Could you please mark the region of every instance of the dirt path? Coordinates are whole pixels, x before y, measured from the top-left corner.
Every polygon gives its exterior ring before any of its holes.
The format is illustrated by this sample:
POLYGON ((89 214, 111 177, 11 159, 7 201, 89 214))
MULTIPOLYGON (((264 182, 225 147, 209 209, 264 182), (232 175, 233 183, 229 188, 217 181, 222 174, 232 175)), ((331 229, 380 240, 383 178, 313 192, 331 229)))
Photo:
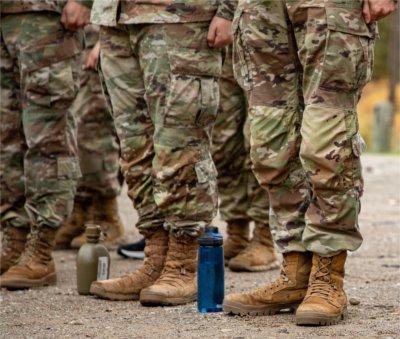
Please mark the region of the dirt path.
MULTIPOLYGON (((260 317, 232 317, 221 314, 202 315, 197 312, 195 304, 180 307, 166 308, 144 308, 137 302, 111 302, 99 300, 92 297, 80 297, 75 290, 75 253, 71 251, 60 251, 55 254, 59 275, 58 286, 40 289, 15 292, 1 290, 0 323, 0 338, 79 338, 83 337, 112 338, 222 337, 240 338, 300 337, 321 336, 325 337, 352 336, 369 336, 396 337, 400 336, 400 200, 400 157, 367 155, 364 160, 366 184, 361 221, 365 242, 359 251, 350 255, 347 266, 346 289, 349 297, 361 303, 349 306, 349 319, 342 324, 324 328, 300 327, 294 326, 294 316, 290 314, 260 317)), ((240 291, 257 286, 274 278, 278 272, 240 274, 226 271, 226 292, 240 291)), ((120 259, 113 253, 112 270, 112 278, 134 270, 141 262, 120 259)), ((127 198, 121 197, 121 211, 125 223, 130 229, 130 238, 134 239, 137 235, 131 227, 136 217, 127 198)))

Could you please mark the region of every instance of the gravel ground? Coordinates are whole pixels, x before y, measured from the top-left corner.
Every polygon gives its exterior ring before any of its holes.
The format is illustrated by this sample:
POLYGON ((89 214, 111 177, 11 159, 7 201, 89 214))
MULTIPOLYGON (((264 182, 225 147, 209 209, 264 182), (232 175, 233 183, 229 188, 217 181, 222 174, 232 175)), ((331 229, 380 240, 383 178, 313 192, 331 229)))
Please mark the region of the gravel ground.
MULTIPOLYGON (((399 273, 400 263, 399 257, 400 245, 400 204, 400 157, 368 155, 364 157, 366 187, 360 224, 366 240, 358 252, 350 255, 347 265, 346 290, 352 303, 349 307, 349 317, 347 321, 331 327, 296 327, 293 314, 256 317, 235 317, 218 314, 201 315, 197 312, 195 304, 169 308, 144 308, 137 302, 112 302, 77 295, 75 285, 75 251, 61 251, 54 253, 58 270, 58 285, 53 287, 13 292, 1 290, 0 331, 0 338, 113 338, 224 337, 234 338, 297 337, 336 337, 343 336, 396 337, 400 337, 400 277, 399 273)), ((226 292, 243 291, 260 285, 275 278, 278 272, 238 274, 226 271, 226 292)), ((131 228, 137 218, 127 198, 122 195, 120 210, 131 240, 138 237, 137 233, 131 228)), ((137 268, 141 262, 121 259, 113 252, 112 257, 112 278, 127 273, 137 268)))

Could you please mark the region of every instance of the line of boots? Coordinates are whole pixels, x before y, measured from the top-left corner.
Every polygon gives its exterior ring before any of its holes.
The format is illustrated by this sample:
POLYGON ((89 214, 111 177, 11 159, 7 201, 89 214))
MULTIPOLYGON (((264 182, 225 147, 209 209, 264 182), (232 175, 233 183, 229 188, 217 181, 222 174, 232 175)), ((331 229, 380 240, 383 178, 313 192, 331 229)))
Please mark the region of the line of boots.
POLYGON ((169 233, 162 228, 147 229, 144 235, 146 243, 144 252, 145 256, 143 264, 139 269, 132 273, 119 278, 93 282, 91 286, 90 292, 100 298, 112 300, 140 300, 141 304, 147 306, 164 306, 184 304, 190 302, 195 301, 197 296, 197 283, 196 279, 197 257, 198 246, 196 237, 185 235, 180 236, 169 233))
POLYGON ((284 253, 282 268, 278 279, 267 285, 250 292, 227 295, 224 302, 224 312, 242 315, 268 315, 275 314, 283 310, 296 311, 296 324, 301 325, 330 325, 335 324, 347 317, 347 298, 343 289, 344 269, 347 252, 343 251, 333 257, 323 257, 311 252, 296 252, 284 253))
POLYGON ((279 267, 274 248, 272 236, 268 224, 264 224, 256 221, 255 224, 252 240, 249 240, 249 221, 245 220, 235 220, 227 223, 227 237, 224 243, 224 248, 225 264, 233 271, 243 272, 245 271, 250 272, 265 271, 278 268, 279 267))

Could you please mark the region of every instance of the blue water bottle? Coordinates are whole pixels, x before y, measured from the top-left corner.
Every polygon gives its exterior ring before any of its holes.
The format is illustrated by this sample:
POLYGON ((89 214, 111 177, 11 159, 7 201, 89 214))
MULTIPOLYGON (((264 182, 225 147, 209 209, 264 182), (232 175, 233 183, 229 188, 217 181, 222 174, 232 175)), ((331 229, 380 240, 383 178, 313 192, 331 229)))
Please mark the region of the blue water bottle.
POLYGON ((222 311, 222 307, 224 296, 224 265, 223 236, 219 233, 217 227, 206 227, 204 234, 199 239, 198 272, 198 295, 197 299, 198 303, 198 309, 200 313, 218 312, 222 311))

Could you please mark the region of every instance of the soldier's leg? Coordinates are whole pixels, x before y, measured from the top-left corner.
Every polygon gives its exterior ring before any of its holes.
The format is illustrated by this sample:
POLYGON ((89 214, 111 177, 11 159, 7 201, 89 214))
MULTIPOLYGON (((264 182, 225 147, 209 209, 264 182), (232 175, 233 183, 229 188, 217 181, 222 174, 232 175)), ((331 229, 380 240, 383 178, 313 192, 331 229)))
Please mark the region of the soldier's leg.
POLYGON ((329 1, 319 8, 303 6, 301 8, 289 7, 289 13, 294 23, 300 59, 303 67, 305 110, 301 129, 302 139, 300 156, 312 188, 311 204, 306 213, 306 226, 302 238, 306 249, 314 253, 313 264, 307 296, 297 311, 296 320, 298 324, 317 324, 324 325, 336 323, 346 316, 347 298, 343 289, 344 267, 347 250, 354 251, 362 244, 362 238, 358 225, 358 216, 360 209, 360 198, 363 188, 360 159, 360 143, 356 107, 361 90, 371 75, 374 34, 373 28, 366 25, 362 12, 362 0, 343 3, 329 1))
POLYGON ((151 112, 155 114, 155 130, 154 139, 155 157, 153 163, 155 182, 154 196, 157 203, 166 215, 166 227, 170 229, 169 248, 163 273, 156 283, 141 292, 140 301, 146 305, 163 305, 180 304, 192 301, 196 299, 197 238, 202 227, 208 225, 216 214, 217 196, 216 170, 210 152, 211 134, 218 108, 219 98, 218 78, 221 74, 222 60, 221 50, 212 50, 208 47, 206 39, 209 23, 162 25, 162 30, 156 25, 152 26, 139 46, 147 93, 147 103, 151 112))
POLYGON ((218 114, 212 135, 212 154, 218 173, 218 178, 219 210, 222 220, 227 221, 227 237, 224 242, 224 248, 225 264, 246 247, 249 241, 249 218, 247 214, 249 206, 247 191, 248 181, 248 169, 245 168, 247 153, 245 146, 243 130, 247 112, 245 99, 243 90, 239 87, 233 75, 232 60, 232 52, 231 47, 227 48, 220 80, 220 102, 218 114))
POLYGON ((302 300, 306 294, 312 259, 302 243, 302 235, 304 228, 304 212, 308 205, 304 176, 298 155, 300 144, 300 127, 302 106, 299 97, 300 76, 296 61, 296 55, 291 27, 288 23, 287 11, 283 1, 262 0, 247 7, 239 18, 235 36, 235 75, 244 88, 248 90, 249 106, 251 156, 254 172, 260 184, 268 190, 271 207, 270 220, 278 250, 284 253, 280 277, 272 284, 261 287, 253 292, 227 296, 223 308, 229 312, 243 314, 273 314, 284 308, 294 309, 302 300))
POLYGON ((1 36, 1 100, 0 123, 0 179, 1 191, 0 196, 1 230, 3 231, 0 264, 1 265, 0 274, 2 274, 12 266, 16 264, 25 246, 26 236, 30 229, 28 216, 24 208, 25 201, 23 175, 23 159, 25 148, 26 147, 22 129, 22 113, 20 103, 19 74, 15 69, 17 68, 16 50, 8 51, 5 42, 1 36))
POLYGON ((77 158, 75 124, 70 108, 77 91, 78 68, 77 55, 81 49, 81 43, 75 33, 65 31, 60 22, 60 16, 55 13, 44 13, 11 14, 1 19, 4 37, 7 43, 17 46, 19 50, 18 61, 20 65, 22 106, 23 114, 22 122, 27 148, 24 159, 24 167, 26 200, 25 207, 32 223, 31 235, 24 252, 17 265, 12 267, 2 276, 1 285, 8 287, 20 288, 55 283, 56 279, 54 263, 51 256, 56 230, 72 210, 77 178, 80 172, 77 158))
POLYGON ((262 188, 255 177, 251 169, 251 162, 249 154, 250 150, 249 137, 249 121, 247 120, 244 128, 245 144, 248 153, 244 165, 244 170, 247 175, 247 185, 246 185, 248 205, 247 214, 250 220, 254 221, 254 227, 253 236, 248 246, 229 263, 229 268, 236 271, 261 271, 273 269, 278 267, 272 236, 269 224, 269 196, 265 189, 262 188))
POLYGON ((148 106, 146 101, 147 95, 143 79, 144 77, 137 51, 137 42, 141 37, 141 26, 131 26, 131 31, 127 25, 116 28, 101 27, 100 34, 101 53, 100 60, 103 89, 111 109, 121 149, 121 168, 128 186, 128 193, 139 215, 137 226, 146 239, 145 258, 143 266, 131 274, 120 278, 94 282, 91 287, 91 293, 103 298, 114 300, 137 300, 142 289, 152 284, 159 276, 163 268, 168 246, 168 233, 163 229, 164 217, 155 203, 153 193, 152 160, 154 156, 153 139, 154 130, 153 115, 149 113, 148 106))
MULTIPOLYGON (((78 119, 78 148, 82 177, 78 182, 78 186, 72 218, 82 219, 77 213, 82 209, 79 205, 87 206, 88 214, 83 220, 87 222, 92 222, 101 226, 103 231, 107 236, 104 244, 110 247, 114 246, 124 232, 123 226, 118 214, 118 208, 116 199, 122 189, 119 180, 119 147, 116 137, 115 127, 101 88, 100 78, 97 71, 91 70, 85 70, 82 75, 81 86, 73 108, 75 114, 78 119)), ((83 234, 79 237, 74 239, 71 243, 72 247, 78 248, 86 241, 83 234)))

